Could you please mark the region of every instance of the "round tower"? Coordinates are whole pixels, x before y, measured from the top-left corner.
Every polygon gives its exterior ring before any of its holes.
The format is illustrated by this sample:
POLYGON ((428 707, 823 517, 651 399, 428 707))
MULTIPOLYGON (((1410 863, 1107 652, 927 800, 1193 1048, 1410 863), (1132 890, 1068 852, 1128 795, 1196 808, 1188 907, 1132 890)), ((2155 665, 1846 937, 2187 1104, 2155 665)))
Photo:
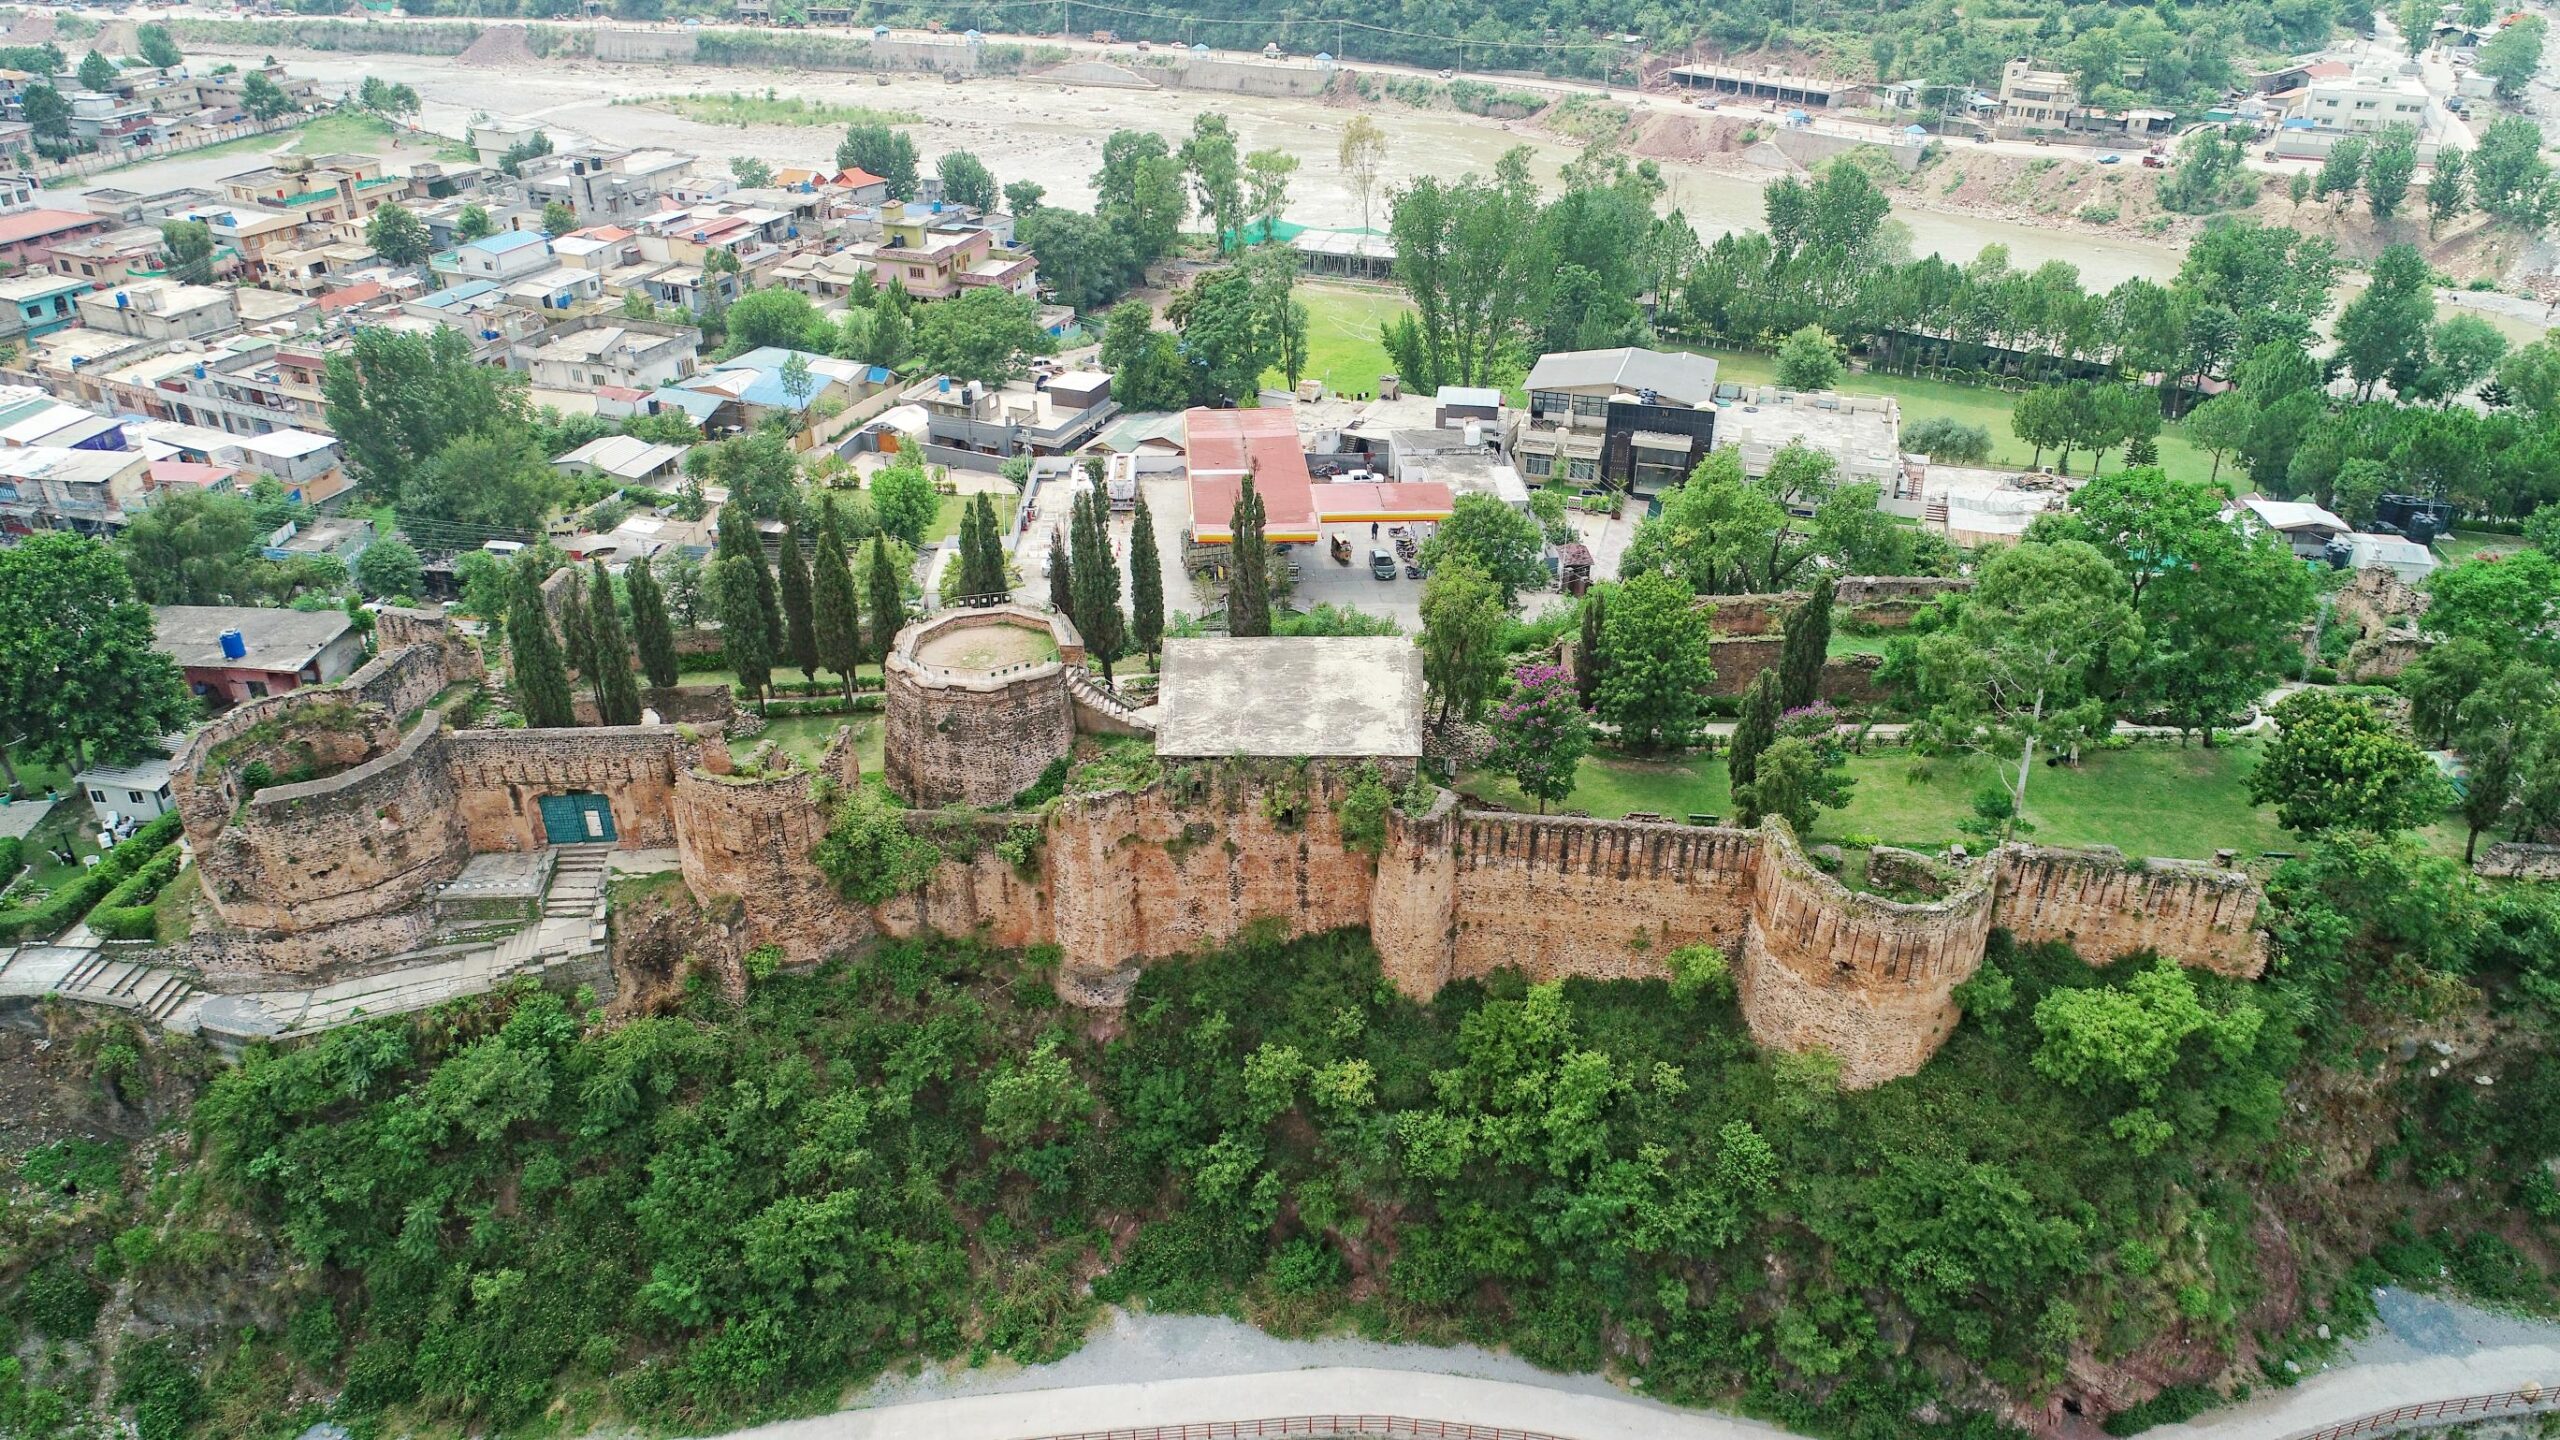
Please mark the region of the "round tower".
POLYGON ((885 706, 884 775, 890 787, 911 807, 937 807, 954 803, 1001 808, 1035 783, 1049 763, 1068 754, 1076 731, 1069 671, 1085 663, 1081 637, 1067 619, 1019 604, 943 612, 908 626, 898 634, 884 665, 885 706))

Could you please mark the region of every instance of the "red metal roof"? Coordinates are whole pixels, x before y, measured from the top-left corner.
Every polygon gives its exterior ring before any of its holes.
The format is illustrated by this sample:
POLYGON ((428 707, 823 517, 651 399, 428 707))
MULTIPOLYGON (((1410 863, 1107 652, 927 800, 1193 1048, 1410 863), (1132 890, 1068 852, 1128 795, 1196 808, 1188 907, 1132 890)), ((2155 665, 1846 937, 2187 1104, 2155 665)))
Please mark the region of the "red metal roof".
POLYGON ((367 280, 322 295, 317 302, 322 311, 338 310, 379 298, 388 292, 379 281, 367 280))
POLYGON ((89 212, 39 208, 0 216, 0 244, 17 243, 90 226, 105 226, 106 218, 89 212))
POLYGON ((1265 509, 1265 535, 1274 540, 1313 540, 1317 534, 1318 516, 1292 407, 1281 405, 1262 408, 1227 410, 1196 408, 1184 412, 1194 537, 1205 543, 1222 543, 1230 537, 1229 525, 1243 478, 1250 473, 1265 509))

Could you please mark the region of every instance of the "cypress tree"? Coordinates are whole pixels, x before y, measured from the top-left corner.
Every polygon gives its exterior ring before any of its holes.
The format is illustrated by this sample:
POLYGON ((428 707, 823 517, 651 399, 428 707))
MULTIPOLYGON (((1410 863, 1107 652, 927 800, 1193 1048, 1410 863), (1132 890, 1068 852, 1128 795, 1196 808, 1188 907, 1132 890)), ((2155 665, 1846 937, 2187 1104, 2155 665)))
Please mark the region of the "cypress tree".
POLYGON ((818 549, 812 576, 812 608, 819 663, 841 675, 848 698, 853 692, 856 670, 863 656, 859 600, 834 504, 829 500, 822 509, 818 549))
POLYGON ((1784 641, 1778 667, 1781 678, 1781 710, 1794 710, 1816 703, 1831 631, 1834 585, 1832 578, 1826 575, 1815 583, 1806 601, 1789 614, 1784 621, 1784 641))
POLYGON ((593 633, 585 595, 583 578, 573 567, 563 590, 558 623, 564 662, 568 670, 585 683, 600 712, 602 704, 597 663, 592 648, 593 633))
POLYGON ((1779 676, 1774 668, 1761 670, 1746 690, 1728 758, 1729 787, 1736 796, 1757 779, 1757 760, 1775 739, 1780 711, 1779 676))
POLYGON ((905 610, 901 583, 886 543, 885 535, 875 534, 868 563, 868 620, 873 629, 869 658, 876 663, 884 661, 893 646, 895 635, 905 622, 905 610))
POLYGON ((714 604, 721 621, 726 658, 751 695, 761 705, 770 686, 773 656, 764 627, 758 581, 761 562, 752 555, 733 551, 716 562, 713 579, 714 604))
POLYGON ((1121 578, 1111 547, 1107 525, 1107 500, 1102 491, 1086 488, 1074 501, 1073 591, 1076 602, 1074 617, 1089 656, 1101 661, 1106 685, 1113 683, 1112 664, 1126 649, 1126 628, 1121 607, 1121 578))
POLYGON ((1583 597, 1580 616, 1580 634, 1575 656, 1575 676, 1579 700, 1585 709, 1594 708, 1597 692, 1607 664, 1604 641, 1606 614, 1605 590, 1594 588, 1583 597))
MULTIPOLYGON (((748 582, 755 601, 751 612, 741 612, 740 623, 749 623, 749 615, 760 639, 760 651, 768 666, 783 652, 784 629, 776 584, 766 559, 760 534, 742 508, 724 506, 718 523, 718 562, 739 561, 736 573, 748 582)), ((732 622, 724 609, 721 618, 725 630, 732 622)))
POLYGON ((972 593, 978 596, 1009 596, 1011 588, 1003 545, 1002 528, 990 496, 982 491, 974 500, 972 508, 978 519, 977 527, 979 574, 972 593))
POLYGON ((558 728, 574 724, 573 702, 561 655, 543 604, 539 565, 529 553, 517 563, 512 579, 506 625, 511 664, 510 689, 529 727, 558 728))
POLYGON ((1137 649, 1153 660, 1160 650, 1164 624, 1161 566, 1149 510, 1142 490, 1134 512, 1131 557, 1131 632, 1137 649))
POLYGON ((814 620, 811 577, 796 520, 786 525, 781 551, 779 599, 785 622, 785 644, 781 657, 804 671, 804 679, 813 683, 820 663, 814 620))
POLYGON ((635 725, 640 723, 641 708, 636 679, 632 669, 631 646, 622 625, 610 575, 601 557, 592 562, 593 593, 588 607, 592 639, 589 648, 597 669, 596 686, 601 723, 608 725, 635 725))
POLYGON ((1228 633, 1235 637, 1268 636, 1271 632, 1271 609, 1268 571, 1269 551, 1264 536, 1265 508, 1249 473, 1242 481, 1231 519, 1231 582, 1227 605, 1228 633))
POLYGON ((1058 613, 1073 616, 1075 609, 1070 559, 1065 538, 1061 532, 1053 528, 1048 564, 1049 597, 1052 608, 1058 613))
POLYGON ((672 626, 664 598, 647 557, 637 560, 625 578, 632 609, 633 634, 643 670, 651 686, 664 688, 676 684, 680 673, 672 626))

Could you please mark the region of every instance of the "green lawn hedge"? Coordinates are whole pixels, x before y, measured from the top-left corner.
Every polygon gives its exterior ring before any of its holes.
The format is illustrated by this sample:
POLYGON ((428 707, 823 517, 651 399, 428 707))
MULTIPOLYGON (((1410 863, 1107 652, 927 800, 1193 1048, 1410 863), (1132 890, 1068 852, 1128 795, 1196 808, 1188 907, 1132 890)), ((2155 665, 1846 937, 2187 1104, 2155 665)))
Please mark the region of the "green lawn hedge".
POLYGON ((180 870, 184 856, 174 842, 162 848, 105 896, 88 917, 91 929, 106 940, 145 940, 153 938, 156 930, 156 912, 153 901, 180 870))
POLYGON ((151 820, 103 856, 98 865, 86 869, 34 906, 0 909, 0 941, 14 942, 36 937, 49 938, 59 934, 176 841, 182 821, 174 811, 151 820))

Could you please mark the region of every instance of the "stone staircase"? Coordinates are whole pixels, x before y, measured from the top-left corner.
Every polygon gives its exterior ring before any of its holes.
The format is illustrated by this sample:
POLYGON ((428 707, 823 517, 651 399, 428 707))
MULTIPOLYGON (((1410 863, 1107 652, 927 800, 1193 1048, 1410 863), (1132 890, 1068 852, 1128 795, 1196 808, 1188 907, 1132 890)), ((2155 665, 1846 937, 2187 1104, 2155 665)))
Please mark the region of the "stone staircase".
POLYGON ((559 846, 550 884, 545 893, 541 913, 544 919, 590 918, 602 919, 610 846, 600 845, 559 846))
POLYGON ((1087 733, 1126 735, 1154 735, 1154 725, 1119 696, 1105 689, 1091 673, 1083 668, 1070 666, 1065 673, 1071 699, 1078 712, 1078 729, 1087 733))
POLYGON ((1946 526, 1949 516, 1949 503, 1942 495, 1929 498, 1926 504, 1923 523, 1936 526, 1942 529, 1946 526))
POLYGON ((152 1023, 179 1030, 192 1030, 197 988, 179 971, 131 961, 103 949, 49 945, 18 946, 0 955, 0 992, 48 995, 135 1012, 152 1023))
POLYGON ((218 1048, 235 1049, 250 1040, 308 1034, 368 1018, 425 1009, 451 999, 488 991, 520 975, 537 975, 560 965, 598 965, 608 944, 607 891, 610 845, 561 847, 537 919, 494 943, 446 945, 394 958, 374 973, 302 988, 239 993, 204 992, 178 970, 141 963, 92 945, 31 945, 0 949, 0 996, 56 996, 128 1010, 169 1029, 201 1034, 218 1048))

